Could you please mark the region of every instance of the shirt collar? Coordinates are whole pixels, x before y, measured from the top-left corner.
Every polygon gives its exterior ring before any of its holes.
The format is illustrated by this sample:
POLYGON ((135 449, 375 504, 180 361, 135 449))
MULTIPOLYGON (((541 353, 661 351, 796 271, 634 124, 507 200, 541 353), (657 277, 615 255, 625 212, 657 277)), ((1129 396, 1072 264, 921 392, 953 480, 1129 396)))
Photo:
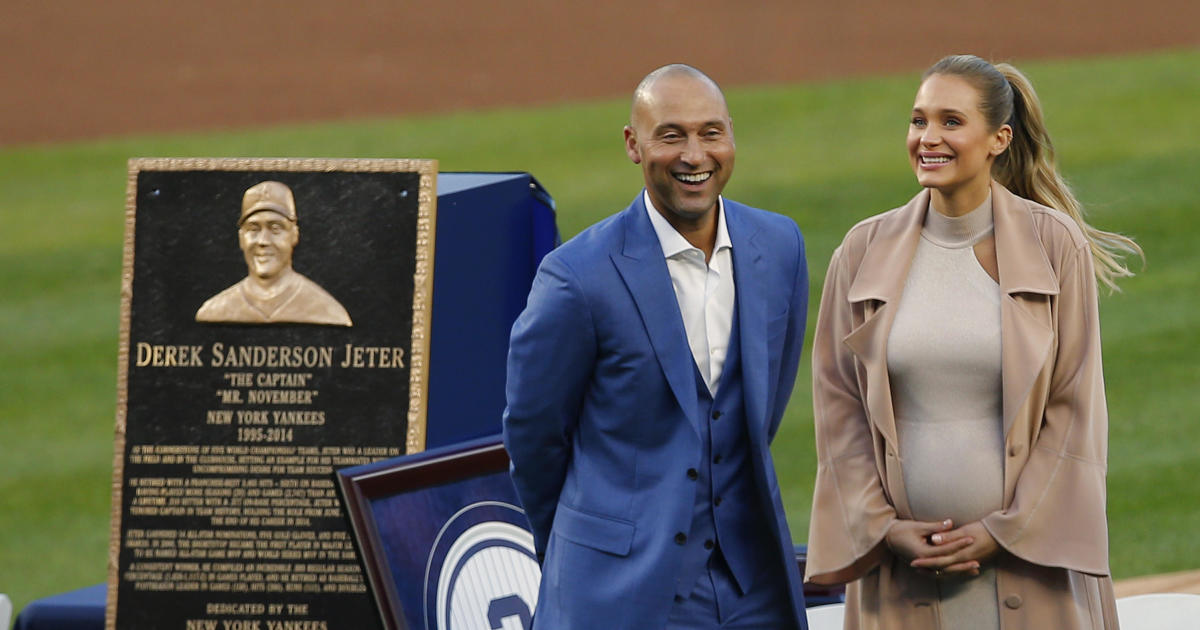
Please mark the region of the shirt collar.
MULTIPOLYGON (((647 192, 643 191, 643 197, 645 206, 652 225, 657 236, 665 258, 671 258, 685 251, 697 248, 687 241, 656 209, 647 192)), ((724 209, 723 197, 718 195, 718 221, 714 247, 714 254, 724 248, 733 248, 728 232, 724 209)))

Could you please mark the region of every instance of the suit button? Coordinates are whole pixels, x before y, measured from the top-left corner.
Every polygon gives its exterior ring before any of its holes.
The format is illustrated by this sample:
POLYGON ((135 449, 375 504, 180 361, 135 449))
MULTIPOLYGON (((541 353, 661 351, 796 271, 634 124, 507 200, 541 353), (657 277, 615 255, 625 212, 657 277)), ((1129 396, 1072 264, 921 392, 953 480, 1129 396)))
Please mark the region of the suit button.
POLYGON ((1005 606, 1011 609, 1016 609, 1020 608, 1023 603, 1022 598, 1018 595, 1013 594, 1005 598, 1004 602, 1005 606))
POLYGON ((675 535, 674 540, 676 544, 680 545, 684 545, 687 540, 687 536, 682 532, 680 532, 675 535))
POLYGON ((675 595, 673 600, 677 603, 680 603, 684 601, 684 597, 680 595, 675 595))
POLYGON ((688 469, 686 474, 688 479, 693 480, 698 479, 698 473, 695 468, 688 469))
POLYGON ((723 458, 720 454, 719 454, 714 457, 713 463, 716 464, 720 464, 723 458))
POLYGON ((712 414, 712 418, 713 420, 717 420, 721 417, 722 413, 721 411, 714 411, 712 414))
POLYGON ((723 500, 721 496, 718 496, 713 499, 714 506, 720 506, 723 500))
POLYGON ((711 550, 713 549, 715 545, 714 541, 710 539, 711 540, 705 540, 703 544, 704 548, 707 550, 711 550))

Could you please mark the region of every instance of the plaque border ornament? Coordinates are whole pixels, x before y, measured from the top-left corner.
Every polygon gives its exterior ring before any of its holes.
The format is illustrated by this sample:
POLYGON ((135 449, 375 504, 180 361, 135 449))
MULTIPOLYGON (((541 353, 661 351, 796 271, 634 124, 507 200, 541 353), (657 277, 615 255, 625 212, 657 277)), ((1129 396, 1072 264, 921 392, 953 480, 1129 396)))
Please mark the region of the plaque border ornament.
POLYGON ((355 173, 406 172, 419 174, 413 286, 411 345, 408 357, 409 373, 409 399, 405 447, 407 455, 425 450, 426 429, 428 369, 436 216, 436 186, 438 163, 433 159, 351 158, 131 158, 128 162, 121 284, 121 316, 119 334, 117 391, 108 564, 108 596, 105 613, 105 630, 115 630, 120 572, 120 556, 128 401, 136 210, 138 175, 143 171, 223 171, 321 173, 344 172, 355 173))

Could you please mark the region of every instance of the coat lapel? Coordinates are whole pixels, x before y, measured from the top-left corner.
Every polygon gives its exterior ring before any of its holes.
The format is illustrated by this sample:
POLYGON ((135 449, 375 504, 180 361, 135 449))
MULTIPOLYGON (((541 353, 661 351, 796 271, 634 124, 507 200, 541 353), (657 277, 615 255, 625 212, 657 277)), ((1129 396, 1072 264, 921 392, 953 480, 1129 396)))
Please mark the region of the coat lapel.
POLYGON ((768 380, 766 301, 767 297, 761 281, 764 276, 762 251, 757 242, 757 227, 746 220, 734 203, 725 200, 726 223, 732 246, 732 258, 736 296, 738 329, 741 359, 742 382, 747 420, 755 445, 765 434, 768 380))
POLYGON ((997 183, 992 182, 992 191, 996 246, 1001 292, 1003 415, 1004 435, 1008 436, 1015 417, 1028 395, 1052 348, 1055 334, 1051 324, 1050 301, 1048 297, 1060 293, 1057 278, 1041 244, 1041 239, 1027 202, 1019 198, 997 183))
POLYGON ((866 320, 842 340, 864 366, 867 381, 866 404, 871 420, 889 443, 898 449, 898 441, 887 368, 887 344, 892 324, 919 239, 929 201, 929 192, 925 189, 907 204, 882 219, 859 267, 858 272, 847 293, 847 299, 853 304, 864 302, 866 320))
MULTIPOLYGON (((1001 296, 1003 427, 1006 436, 1045 362, 1054 340, 1048 296, 1058 295, 1058 282, 1041 244, 1040 236, 1027 203, 993 181, 992 192, 997 258, 1001 296)), ((925 189, 907 204, 882 220, 864 256, 846 297, 852 304, 865 301, 866 320, 842 340, 863 364, 867 377, 866 403, 873 423, 889 442, 898 446, 886 361, 887 341, 920 235, 929 201, 929 192, 925 189)))
POLYGON ((698 429, 696 386, 694 360, 689 347, 680 311, 661 246, 646 213, 643 197, 639 195, 621 217, 624 228, 624 241, 620 251, 610 255, 616 267, 632 296, 658 361, 671 390, 690 421, 698 429))

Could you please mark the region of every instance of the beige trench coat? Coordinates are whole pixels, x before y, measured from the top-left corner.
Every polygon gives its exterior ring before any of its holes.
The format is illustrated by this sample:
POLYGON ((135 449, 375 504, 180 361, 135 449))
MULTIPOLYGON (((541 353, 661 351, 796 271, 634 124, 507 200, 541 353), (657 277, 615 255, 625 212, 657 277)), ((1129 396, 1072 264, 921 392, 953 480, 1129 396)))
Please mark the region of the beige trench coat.
MULTIPOLYGON (((1002 628, 1098 629, 1118 627, 1109 568, 1105 505, 1107 418, 1102 372, 1096 286, 1088 243, 1071 217, 1016 196, 992 182, 994 229, 1002 306, 1002 400, 1005 449, 1003 508, 981 520, 1003 549, 995 559, 1002 628)), ((864 221, 852 228, 832 257, 823 292, 813 349, 814 402, 818 467, 810 529, 806 581, 821 584, 848 584, 846 628, 927 630, 939 627, 934 579, 916 573, 888 550, 883 536, 894 519, 912 519, 906 495, 886 363, 887 340, 923 224, 930 193, 923 191, 906 205, 864 221)))

